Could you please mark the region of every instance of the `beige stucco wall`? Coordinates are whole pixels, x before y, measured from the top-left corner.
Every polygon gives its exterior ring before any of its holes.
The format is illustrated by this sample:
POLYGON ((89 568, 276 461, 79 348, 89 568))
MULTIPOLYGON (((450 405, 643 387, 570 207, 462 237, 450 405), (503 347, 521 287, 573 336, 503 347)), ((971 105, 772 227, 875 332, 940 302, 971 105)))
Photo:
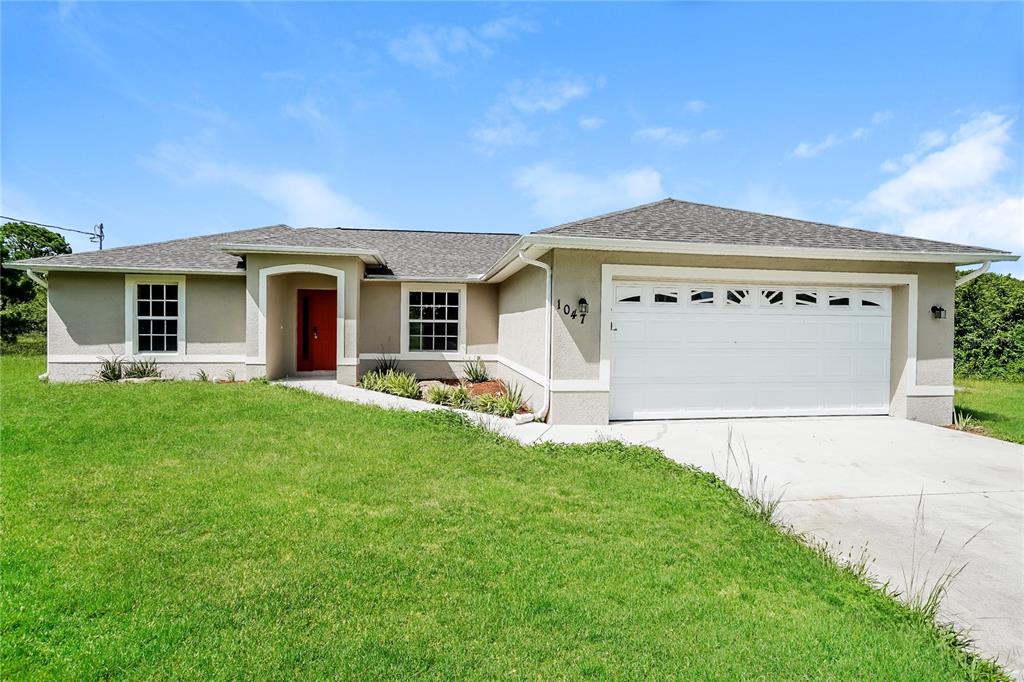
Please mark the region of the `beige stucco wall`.
POLYGON ((245 282, 243 277, 209 276, 190 276, 186 276, 186 354, 242 356, 245 352, 245 282))
MULTIPOLYGON (((553 298, 572 304, 583 296, 590 303, 590 314, 584 324, 560 314, 553 315, 553 380, 596 380, 599 376, 601 320, 601 279, 603 264, 624 264, 693 267, 913 274, 918 275, 917 385, 951 387, 952 375, 953 320, 933 320, 930 311, 931 305, 941 305, 952 312, 955 275, 953 265, 860 261, 835 261, 802 259, 748 258, 557 249, 553 253, 553 298)), ((953 399, 944 397, 906 397, 907 383, 902 374, 906 356, 907 287, 895 287, 894 292, 893 317, 893 414, 934 422, 948 423, 948 415, 940 418, 953 399)), ((597 393, 573 393, 569 397, 552 398, 552 421, 562 422, 571 416, 576 423, 603 423, 607 418, 607 396, 597 393)))
POLYGON ((48 342, 48 356, 84 355, 91 359, 100 356, 122 355, 125 351, 125 331, 124 308, 125 279, 123 274, 52 272, 48 275, 48 342))
MULTIPOLYGON (((287 334, 288 290, 272 285, 274 280, 294 273, 284 273, 268 277, 268 322, 270 318, 270 306, 271 292, 278 287, 281 298, 275 296, 273 321, 282 338, 274 341, 267 335, 267 360, 272 366, 259 363, 259 289, 260 271, 265 268, 284 265, 300 267, 304 264, 324 266, 344 271, 344 306, 339 305, 339 313, 343 308, 344 322, 344 351, 339 356, 337 375, 339 383, 352 383, 356 382, 358 330, 360 303, 360 292, 365 266, 359 258, 331 256, 270 254, 249 254, 246 259, 246 349, 247 377, 266 376, 273 369, 272 377, 289 370, 289 348, 294 349, 294 328, 287 334)), ((294 367, 294 352, 291 352, 291 366, 294 367)))
MULTIPOLYGON (((360 321, 359 340, 359 351, 360 355, 401 354, 401 308, 403 304, 401 296, 401 283, 395 282, 363 282, 360 296, 363 316, 360 321)), ((495 355, 498 347, 498 285, 468 283, 466 287, 466 355, 470 357, 495 355)), ((431 283, 422 283, 424 289, 430 289, 431 283)))
MULTIPOLYGON (((125 351, 125 275, 121 273, 93 273, 51 272, 48 277, 48 375, 52 382, 92 379, 99 366, 98 358, 124 355, 125 351)), ((165 377, 189 378, 201 368, 212 376, 220 376, 229 369, 241 375, 244 366, 240 359, 245 350, 245 283, 243 277, 187 275, 185 279, 185 342, 182 357, 160 361, 165 377), (212 359, 190 363, 189 356, 225 356, 223 361, 212 359)))
POLYGON ((336 277, 314 273, 288 273, 268 277, 267 338, 267 376, 274 378, 295 374, 297 365, 297 347, 298 325, 297 312, 298 290, 303 289, 315 289, 336 290, 336 277))
MULTIPOLYGON (((542 375, 544 370, 545 351, 544 347, 546 274, 543 269, 533 266, 526 266, 501 283, 498 298, 498 356, 542 375)), ((550 256, 544 256, 543 261, 551 263, 550 256)))

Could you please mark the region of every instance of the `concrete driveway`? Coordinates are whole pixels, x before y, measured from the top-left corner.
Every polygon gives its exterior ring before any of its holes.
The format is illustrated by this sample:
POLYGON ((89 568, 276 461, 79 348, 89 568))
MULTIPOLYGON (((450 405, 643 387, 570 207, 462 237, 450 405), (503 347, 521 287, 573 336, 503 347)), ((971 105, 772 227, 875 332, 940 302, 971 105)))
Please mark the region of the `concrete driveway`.
MULTIPOLYGON (((732 427, 734 448, 744 443, 753 466, 775 489, 783 491, 782 520, 829 543, 837 551, 859 555, 866 547, 873 574, 900 590, 928 576, 929 585, 946 570, 967 564, 942 603, 941 618, 968 629, 979 650, 997 658, 1019 677, 1024 669, 1024 446, 899 419, 884 417, 844 417, 840 418, 809 418, 627 422, 606 427, 554 426, 538 439, 573 443, 608 437, 658 447, 674 460, 725 474, 728 431, 732 427)), ((736 463, 731 463, 729 480, 736 485, 736 463)))

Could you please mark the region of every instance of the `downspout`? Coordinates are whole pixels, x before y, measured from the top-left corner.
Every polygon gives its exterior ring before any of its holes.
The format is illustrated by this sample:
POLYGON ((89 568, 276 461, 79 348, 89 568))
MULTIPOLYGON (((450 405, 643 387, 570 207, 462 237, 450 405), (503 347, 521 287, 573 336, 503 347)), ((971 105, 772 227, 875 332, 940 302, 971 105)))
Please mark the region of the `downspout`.
POLYGON ((542 420, 546 420, 550 405, 551 365, 552 323, 552 271, 551 266, 543 262, 526 257, 523 251, 519 251, 517 258, 526 263, 541 268, 546 271, 545 308, 545 322, 544 343, 545 349, 544 372, 544 394, 542 408, 536 413, 536 417, 542 420))
POLYGON ((48 285, 46 280, 42 278, 30 269, 26 269, 26 273, 29 278, 33 281, 39 285, 44 289, 48 289, 48 285))
POLYGON ((955 288, 967 283, 985 273, 988 271, 991 265, 991 261, 985 261, 980 268, 975 269, 957 280, 955 284, 955 288))

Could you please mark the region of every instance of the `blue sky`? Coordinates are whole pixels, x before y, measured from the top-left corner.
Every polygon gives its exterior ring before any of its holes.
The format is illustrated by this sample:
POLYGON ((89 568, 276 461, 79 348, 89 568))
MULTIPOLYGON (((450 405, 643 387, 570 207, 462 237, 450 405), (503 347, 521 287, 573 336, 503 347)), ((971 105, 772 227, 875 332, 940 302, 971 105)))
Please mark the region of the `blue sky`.
MULTIPOLYGON (((92 3, 3 3, 2 8, 2 142, 0 180, 2 213, 79 228, 104 221, 110 246, 278 223, 524 232, 666 196, 901 233, 1024 251, 1024 171, 1020 114, 1024 84, 1024 4, 348 4, 92 3)), ((75 250, 95 248, 75 236, 75 250)))

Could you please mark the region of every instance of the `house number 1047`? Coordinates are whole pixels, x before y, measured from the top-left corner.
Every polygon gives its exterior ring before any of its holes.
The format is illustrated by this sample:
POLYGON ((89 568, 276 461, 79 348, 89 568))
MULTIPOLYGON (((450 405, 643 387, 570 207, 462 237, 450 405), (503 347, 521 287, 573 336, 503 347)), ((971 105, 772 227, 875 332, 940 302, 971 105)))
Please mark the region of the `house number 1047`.
POLYGON ((575 320, 578 319, 580 324, 584 323, 587 313, 580 313, 577 308, 572 308, 569 303, 563 304, 561 303, 561 299, 557 299, 556 307, 563 315, 575 320))

